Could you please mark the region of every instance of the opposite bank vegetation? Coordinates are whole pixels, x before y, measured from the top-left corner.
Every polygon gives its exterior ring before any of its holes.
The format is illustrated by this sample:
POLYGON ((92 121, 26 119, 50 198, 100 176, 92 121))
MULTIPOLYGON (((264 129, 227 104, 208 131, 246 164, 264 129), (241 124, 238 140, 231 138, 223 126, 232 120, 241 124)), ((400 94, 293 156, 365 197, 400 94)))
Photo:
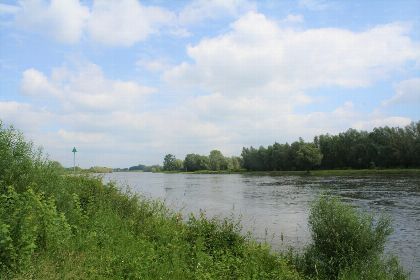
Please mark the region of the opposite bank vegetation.
MULTIPOLYGON (((219 150, 212 150, 208 156, 191 153, 186 155, 184 160, 178 159, 172 154, 168 154, 164 157, 162 170, 167 171, 185 171, 189 172, 202 171, 228 171, 232 172, 245 171, 295 171, 349 169, 393 169, 420 168, 420 120, 403 128, 397 127, 378 127, 369 132, 350 129, 345 132, 334 135, 327 134, 316 136, 312 142, 306 142, 301 139, 290 144, 283 144, 275 143, 266 147, 262 146, 258 148, 250 147, 244 147, 240 156, 225 157, 219 150)), ((128 171, 135 170, 146 170, 146 166, 141 165, 129 167, 128 171)), ((159 171, 155 165, 151 171, 159 171)))
POLYGON ((309 220, 313 241, 302 251, 272 252, 267 244, 258 243, 240 233, 240 225, 237 221, 206 218, 204 214, 184 220, 179 213, 170 212, 161 202, 148 200, 130 193, 124 193, 113 184, 103 184, 101 180, 85 176, 63 176, 61 171, 17 131, 12 128, 3 127, 0 121, 0 279, 343 279, 407 279, 397 260, 383 254, 384 245, 391 232, 390 220, 384 217, 374 219, 370 216, 360 212, 334 198, 322 196, 313 205, 309 220))

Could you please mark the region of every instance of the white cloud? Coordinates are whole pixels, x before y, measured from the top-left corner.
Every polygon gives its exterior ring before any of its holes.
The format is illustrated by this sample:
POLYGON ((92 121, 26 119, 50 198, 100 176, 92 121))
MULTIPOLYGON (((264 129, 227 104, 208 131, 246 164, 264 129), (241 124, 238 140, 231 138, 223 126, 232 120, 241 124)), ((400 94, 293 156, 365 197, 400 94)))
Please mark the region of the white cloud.
POLYGON ((77 0, 53 0, 49 1, 37 0, 26 0, 19 2, 20 8, 16 14, 16 22, 25 29, 32 30, 42 33, 47 33, 60 42, 69 43, 74 43, 78 42, 82 35, 83 29, 89 16, 89 9, 77 0))
POLYGON ((367 120, 366 120, 355 122, 353 127, 357 129, 366 130, 371 130, 376 127, 390 126, 391 127, 403 127, 408 125, 413 121, 409 118, 403 117, 388 117, 382 116, 384 117, 373 117, 367 120))
POLYGON ((0 101, 0 119, 9 125, 13 125, 18 128, 30 133, 37 131, 50 122, 51 118, 54 115, 44 109, 34 108, 31 104, 25 103, 21 103, 13 101, 0 101))
MULTIPOLYGON (((407 62, 419 60, 419 46, 407 36, 408 28, 400 24, 381 25, 358 32, 335 28, 307 29, 284 28, 286 21, 298 23, 304 18, 293 14, 282 21, 276 22, 252 11, 234 22, 225 34, 204 39, 186 49, 191 60, 172 67, 163 59, 150 60, 141 59, 136 64, 151 71, 163 72, 170 92, 161 89, 155 99, 144 98, 159 89, 146 87, 135 81, 120 80, 108 78, 98 65, 86 63, 74 68, 66 67, 54 68, 49 74, 34 68, 26 69, 22 74, 21 91, 34 101, 33 105, 14 102, 0 102, 0 117, 35 135, 36 142, 43 144, 54 157, 67 165, 71 165, 70 148, 76 146, 82 150, 81 156, 91 153, 91 159, 80 160, 81 166, 100 165, 127 166, 141 162, 146 164, 159 163, 165 153, 174 153, 180 158, 191 152, 206 154, 214 147, 229 155, 240 154, 242 146, 271 144, 275 141, 293 141, 301 136, 308 140, 320 133, 336 133, 351 127, 367 129, 380 125, 403 125, 409 123, 411 119, 401 117, 359 112, 353 102, 346 102, 327 112, 312 111, 308 113, 299 113, 298 109, 317 100, 307 90, 330 86, 351 88, 368 86, 403 68, 407 62), (179 89, 177 85, 187 85, 187 90, 179 89), (47 134, 41 127, 50 127, 47 134), (174 91, 183 92, 178 96, 174 91)), ((150 10, 136 1, 112 2, 95 2, 89 22, 89 34, 99 42, 112 45, 130 45, 145 39, 152 34, 160 31, 160 24, 166 24, 165 17, 153 16, 166 14, 162 9, 150 10), (125 32, 142 13, 147 13, 146 23, 125 32), (130 16, 119 28, 114 21, 105 17, 117 13, 116 17, 130 16), (119 30, 125 31, 113 38, 105 38, 106 25, 110 25, 109 36, 119 30)), ((403 82, 396 88, 402 99, 415 95, 413 84, 403 82)))
POLYGON ((158 32, 160 27, 169 24, 174 21, 175 15, 167 10, 157 7, 149 6, 145 6, 136 0, 99 0, 94 2, 92 9, 92 13, 88 25, 88 29, 89 33, 94 40, 104 44, 113 45, 131 46, 133 44, 146 39, 150 35, 158 32))
POLYGON ((190 2, 178 13, 169 10, 158 6, 144 5, 140 0, 94 0, 90 6, 79 0, 22 0, 16 5, 0 4, 0 13, 14 15, 17 25, 27 30, 47 35, 63 43, 77 43, 85 35, 90 40, 104 45, 129 47, 148 38, 152 35, 162 32, 179 37, 187 37, 192 34, 187 29, 194 24, 208 20, 218 19, 222 17, 237 17, 250 10, 255 10, 256 6, 247 0, 199 0, 190 2))
POLYGON ((95 0, 91 7, 83 4, 78 0, 21 0, 17 6, 0 4, 0 13, 11 13, 15 15, 15 21, 17 25, 25 29, 48 35, 61 42, 66 43, 78 43, 86 32, 91 40, 104 44, 114 46, 130 46, 146 39, 152 34, 158 33, 164 25, 175 24, 176 18, 175 14, 165 9, 159 7, 142 5, 138 0, 95 0))
POLYGON ((145 95, 155 92, 153 88, 146 87, 132 81, 126 81, 106 79, 99 66, 87 63, 80 66, 77 71, 72 71, 65 67, 59 68, 55 68, 49 78, 41 72, 35 69, 27 69, 23 74, 21 90, 25 94, 40 97, 44 95, 49 95, 57 98, 65 111, 86 110, 90 110, 97 111, 122 109, 129 110, 142 105, 145 95))
POLYGON ((165 153, 173 153, 181 158, 191 152, 206 154, 212 149, 216 148, 228 155, 238 155, 243 146, 271 144, 275 141, 284 142, 297 140, 299 136, 311 141, 314 135, 325 133, 338 133, 350 127, 369 129, 381 125, 405 125, 411 121, 406 118, 364 114, 355 110, 352 103, 348 102, 329 112, 314 112, 306 114, 299 114, 287 109, 280 109, 277 103, 258 97, 227 98, 218 94, 193 98, 185 104, 151 111, 129 111, 123 110, 105 111, 100 113, 89 111, 77 111, 55 113, 34 109, 31 105, 14 102, 0 102, 0 118, 16 125, 28 133, 38 143, 42 143, 53 159, 58 159, 66 165, 71 166, 70 149, 76 145, 81 151, 79 164, 86 167, 98 165, 126 166, 140 162, 148 164, 159 163, 165 153), (52 124, 59 129, 46 131, 41 128, 52 124))
POLYGON ((406 26, 398 24, 381 25, 362 32, 353 32, 348 30, 333 28, 311 29, 300 31, 288 28, 283 30, 275 22, 268 19, 262 14, 252 12, 242 17, 231 25, 231 30, 225 34, 211 38, 204 39, 194 46, 189 46, 187 51, 194 63, 182 63, 165 73, 165 80, 181 84, 199 86, 211 92, 220 92, 224 94, 241 94, 254 88, 254 93, 265 87, 280 91, 295 89, 306 89, 327 86, 358 87, 365 87, 378 80, 386 78, 389 74, 401 67, 409 60, 420 60, 420 48, 410 38, 407 34, 408 30, 406 26))
POLYGON ((190 3, 183 8, 178 15, 179 21, 181 25, 187 25, 192 24, 206 20, 210 19, 216 19, 225 16, 238 16, 243 13, 251 10, 255 10, 256 6, 249 1, 245 0, 195 0, 190 3))
MULTIPOLYGON (((276 141, 281 143, 295 141, 300 137, 311 141, 315 135, 327 133, 340 133, 351 127, 361 129, 371 129, 376 126, 393 125, 401 126, 409 124, 412 120, 403 117, 389 116, 377 112, 367 113, 358 111, 352 102, 348 101, 330 111, 315 111, 303 114, 295 112, 296 102, 286 100, 283 104, 282 98, 257 96, 251 97, 225 97, 219 94, 212 95, 196 97, 184 105, 183 111, 189 112, 189 119, 208 122, 216 128, 213 135, 209 136, 209 142, 205 142, 212 147, 212 143, 219 143, 219 148, 223 146, 223 151, 232 154, 239 154, 242 146, 251 146, 268 145, 276 141)), ((203 139, 197 141, 196 145, 203 142, 203 139)), ((182 150, 189 150, 184 146, 182 150)))
POLYGON ((159 59, 140 59, 136 62, 136 66, 139 67, 143 67, 152 72, 160 72, 168 69, 172 67, 171 66, 165 59, 161 58, 159 59))
POLYGON ((384 105, 389 105, 399 103, 403 103, 415 105, 420 105, 420 78, 412 78, 414 79, 410 79, 402 81, 397 85, 395 89, 396 93, 392 98, 383 102, 384 105))
POLYGON ((80 132, 68 131, 64 129, 59 129, 57 133, 59 137, 63 140, 69 143, 95 144, 97 143, 105 140, 106 136, 104 133, 98 133, 80 132))
POLYGON ((31 68, 24 71, 22 81, 21 88, 23 93, 35 96, 44 95, 58 95, 57 90, 50 83, 45 75, 35 69, 31 68))
POLYGON ((301 136, 308 140, 320 133, 338 133, 350 127, 370 128, 374 125, 401 125, 409 123, 411 119, 399 117, 358 112, 353 102, 347 102, 329 112, 321 112, 297 113, 298 107, 315 102, 307 90, 333 86, 348 88, 367 87, 380 80, 386 79, 392 73, 401 69, 407 62, 420 60, 420 47, 407 36, 408 28, 401 24, 381 25, 359 32, 333 28, 298 30, 291 28, 282 28, 283 22, 277 23, 258 13, 252 12, 243 16, 231 25, 231 29, 224 34, 202 40, 198 43, 187 48, 187 52, 192 62, 183 62, 164 72, 164 79, 172 86, 186 86, 182 91, 204 91, 205 95, 190 98, 184 105, 183 110, 192 114, 191 119, 207 121, 219 128, 216 133, 226 137, 223 145, 230 153, 238 153, 243 145, 265 145, 275 142, 293 141, 301 136))

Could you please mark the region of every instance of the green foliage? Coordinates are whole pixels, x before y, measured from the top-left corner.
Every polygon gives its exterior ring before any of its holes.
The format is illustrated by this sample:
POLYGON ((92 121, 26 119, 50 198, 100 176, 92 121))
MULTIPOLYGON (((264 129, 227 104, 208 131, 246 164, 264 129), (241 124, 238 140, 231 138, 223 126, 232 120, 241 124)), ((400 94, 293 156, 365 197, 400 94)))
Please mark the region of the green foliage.
POLYGON ((226 170, 228 167, 227 161, 223 155, 219 150, 212 150, 209 155, 209 166, 210 170, 216 171, 221 170, 226 170))
POLYGON ((139 170, 143 171, 146 167, 146 166, 142 164, 138 164, 137 166, 132 166, 128 168, 128 171, 139 171, 139 170))
POLYGON ((87 171, 93 173, 112 173, 112 168, 107 167, 95 166, 94 167, 90 167, 87 171))
MULTIPOLYGON (((63 175, 62 170, 56 163, 42 159, 40 152, 35 152, 31 144, 26 142, 21 134, 12 128, 0 128, 0 279, 278 279, 293 280, 313 278, 320 279, 408 279, 395 259, 384 260, 382 254, 384 243, 390 232, 389 220, 384 218, 375 220, 334 199, 322 198, 313 206, 310 221, 314 241, 303 256, 288 256, 271 252, 268 246, 254 242, 249 237, 241 234, 239 224, 231 220, 208 219, 203 214, 184 221, 179 213, 170 212, 162 203, 121 192, 114 184, 104 185, 101 180, 83 175, 63 175)), ((264 154, 269 149, 261 149, 264 154)))
POLYGON ((241 168, 241 158, 237 157, 224 157, 222 153, 216 150, 211 151, 209 156, 207 156, 196 154, 187 154, 184 160, 184 166, 185 170, 190 172, 199 171, 211 170, 212 171, 239 171, 241 168))
POLYGON ((196 154, 187 154, 184 160, 184 167, 186 171, 190 171, 207 170, 209 169, 209 160, 207 156, 204 156, 196 154))
POLYGON ((383 168, 400 167, 420 167, 420 122, 409 124, 404 128, 393 127, 382 127, 374 128, 372 132, 360 131, 350 129, 343 133, 336 135, 321 135, 315 138, 315 142, 319 147, 323 156, 321 168, 364 168, 379 167, 383 168))
POLYGON ((398 260, 394 256, 386 260, 383 260, 377 257, 375 257, 363 263, 356 263, 351 267, 341 272, 338 278, 340 280, 404 280, 408 278, 408 274, 404 272, 399 264, 398 260))
POLYGON ((252 147, 248 148, 244 148, 241 155, 243 160, 243 167, 248 170, 264 171, 265 170, 310 170, 317 166, 321 163, 322 155, 317 147, 311 143, 305 143, 301 138, 299 141, 295 142, 290 145, 286 143, 284 145, 276 143, 273 145, 266 148, 261 146, 258 150, 252 147))
POLYGON ((240 157, 232 156, 233 157, 229 157, 225 158, 225 159, 227 163, 227 170, 232 171, 237 171, 241 170, 241 159, 240 157))
POLYGON ((178 159, 173 155, 172 154, 168 154, 164 156, 163 169, 166 171, 178 171, 183 169, 183 161, 178 159))
POLYGON ((33 149, 33 144, 30 142, 26 142, 22 134, 12 127, 8 128, 3 128, 2 122, 0 120, 0 183, 7 186, 14 185, 17 190, 25 190, 29 182, 35 180, 38 173, 34 170, 41 166, 42 159, 40 152, 33 149))
POLYGON ((141 164, 136 165, 138 166, 132 166, 128 168, 116 168, 112 169, 112 171, 119 172, 135 171, 152 172, 158 172, 162 171, 162 167, 159 165, 154 165, 148 166, 141 164))
POLYGON ((123 193, 113 184, 104 185, 100 180, 83 175, 63 175, 61 168, 57 164, 41 159, 41 155, 34 152, 30 143, 25 144, 23 136, 11 128, 0 128, 1 159, 7 158, 8 164, 17 168, 11 169, 2 161, 0 173, 0 279, 267 279, 303 279, 284 257, 271 253, 268 248, 255 243, 240 234, 238 224, 228 220, 221 221, 199 217, 192 217, 185 223, 179 214, 168 211, 162 203, 147 200, 128 193, 123 193))
POLYGON ((322 155, 319 150, 314 144, 308 143, 302 143, 299 148, 297 152, 296 158, 296 162, 299 169, 308 170, 312 169, 316 166, 320 165, 322 159, 322 155))
POLYGON ((35 250, 42 250, 49 251, 53 253, 61 249, 70 238, 70 227, 66 220, 65 216, 57 211, 53 198, 46 199, 42 194, 35 194, 30 188, 22 193, 17 193, 13 187, 8 187, 6 191, 1 194, 0 201, 0 267, 6 270, 18 270, 27 267, 35 250))
POLYGON ((336 198, 323 196, 312 206, 309 221, 313 242, 307 249, 304 256, 302 266, 307 274, 312 275, 319 279, 407 279, 399 266, 395 261, 387 263, 393 265, 389 266, 381 259, 385 243, 387 238, 392 232, 389 219, 382 216, 375 221, 372 216, 360 212, 348 205, 342 203, 336 198), (388 278, 380 278, 386 274, 388 278))
POLYGON ((301 139, 291 144, 292 145, 275 143, 269 147, 249 148, 243 148, 241 155, 242 157, 242 167, 248 170, 257 171, 280 171, 307 170, 315 168, 328 169, 333 169, 354 168, 358 169, 375 168, 397 168, 401 167, 408 168, 420 167, 420 122, 417 122, 403 128, 396 128, 384 127, 374 128, 372 132, 358 131, 354 129, 350 129, 343 133, 336 135, 321 135, 315 137, 313 143, 306 143, 301 139))

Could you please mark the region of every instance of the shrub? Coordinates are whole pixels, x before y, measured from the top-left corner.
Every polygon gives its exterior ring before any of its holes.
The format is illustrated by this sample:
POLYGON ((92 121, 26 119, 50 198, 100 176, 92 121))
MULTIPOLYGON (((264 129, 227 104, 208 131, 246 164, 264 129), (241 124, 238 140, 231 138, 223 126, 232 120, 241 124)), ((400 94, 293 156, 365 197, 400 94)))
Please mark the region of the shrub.
POLYGON ((30 189, 22 193, 17 193, 13 187, 9 187, 5 193, 1 194, 0 199, 0 268, 7 270, 15 270, 24 269, 28 264, 35 250, 48 250, 52 252, 62 249, 63 245, 70 239, 70 228, 63 214, 57 213, 54 200, 45 198, 40 194, 36 194, 30 189))
MULTIPOLYGON (((368 267, 385 268, 381 259, 385 243, 389 235, 392 233, 391 222, 389 218, 382 216, 375 221, 372 216, 358 211, 350 206, 340 202, 337 198, 325 196, 321 196, 312 206, 309 221, 313 242, 307 249, 304 256, 305 267, 306 273, 325 279, 336 279, 340 277, 345 280, 356 272, 359 278, 364 272, 368 274, 374 270, 367 270, 368 267), (365 270, 360 270, 360 268, 365 268, 365 270)), ((369 278, 360 278, 361 279, 371 279, 369 278)))

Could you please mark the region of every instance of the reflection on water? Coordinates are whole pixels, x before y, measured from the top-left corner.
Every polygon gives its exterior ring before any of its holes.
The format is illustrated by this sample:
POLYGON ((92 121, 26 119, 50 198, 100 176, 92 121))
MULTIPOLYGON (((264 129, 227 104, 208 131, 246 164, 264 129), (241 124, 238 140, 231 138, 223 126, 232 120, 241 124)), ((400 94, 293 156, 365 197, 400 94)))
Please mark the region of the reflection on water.
POLYGON ((195 174, 126 173, 112 173, 104 175, 104 181, 115 180, 123 187, 128 186, 134 191, 149 197, 163 199, 170 208, 181 211, 186 215, 191 212, 196 213, 203 209, 208 216, 229 217, 233 215, 240 218, 245 231, 250 231, 257 240, 269 242, 275 248, 282 249, 287 246, 302 247, 310 241, 310 235, 307 225, 308 211, 313 200, 320 194, 326 192, 339 196, 344 201, 349 202, 363 210, 378 214, 382 213, 392 216, 394 232, 389 241, 386 250, 399 256, 404 266, 408 271, 412 271, 412 279, 420 279, 420 176, 398 177, 373 176, 355 177, 329 177, 283 176, 279 177, 243 175, 239 174, 221 175, 195 174))

